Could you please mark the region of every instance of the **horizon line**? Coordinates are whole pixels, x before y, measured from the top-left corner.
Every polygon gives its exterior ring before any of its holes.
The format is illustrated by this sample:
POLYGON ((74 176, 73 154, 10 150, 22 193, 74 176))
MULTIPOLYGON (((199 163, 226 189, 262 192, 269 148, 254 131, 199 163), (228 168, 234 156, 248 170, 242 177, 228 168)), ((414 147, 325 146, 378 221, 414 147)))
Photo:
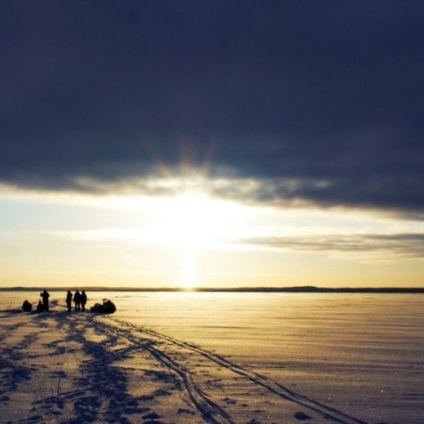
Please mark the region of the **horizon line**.
POLYGON ((88 291, 123 292, 237 292, 246 293, 253 292, 277 293, 281 292, 296 293, 424 293, 424 287, 328 287, 324 287, 305 285, 307 286, 271 287, 230 287, 226 288, 214 287, 195 287, 190 289, 177 287, 113 287, 91 286, 61 286, 57 287, 45 286, 25 287, 27 286, 0 287, 0 291, 37 291, 47 289, 51 291, 84 290, 88 291))

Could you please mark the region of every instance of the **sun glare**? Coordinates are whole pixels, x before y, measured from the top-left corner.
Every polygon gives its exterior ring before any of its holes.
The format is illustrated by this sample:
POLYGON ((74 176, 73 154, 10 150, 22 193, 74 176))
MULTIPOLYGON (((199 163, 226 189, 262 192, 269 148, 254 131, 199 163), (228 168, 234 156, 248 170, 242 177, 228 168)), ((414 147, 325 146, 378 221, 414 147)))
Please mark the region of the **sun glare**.
POLYGON ((213 215, 213 202, 209 200, 205 195, 190 193, 167 201, 160 213, 160 223, 161 229, 157 234, 160 239, 165 240, 167 245, 178 247, 182 249, 194 249, 204 247, 208 247, 214 242, 214 232, 216 224, 213 215))
POLYGON ((200 249, 204 249, 211 248, 216 241, 217 232, 220 226, 218 208, 217 204, 205 194, 197 192, 189 192, 180 196, 164 199, 158 214, 158 220, 157 224, 152 235, 156 242, 168 247, 175 248, 180 251, 182 268, 182 274, 180 277, 179 285, 186 289, 191 289, 197 285, 196 270, 196 252, 200 249))
POLYGON ((207 250, 217 250, 226 249, 243 234, 246 215, 245 207, 237 203, 216 199, 201 189, 189 189, 178 195, 147 197, 143 196, 139 197, 134 196, 122 198, 118 201, 114 200, 113 204, 127 209, 140 211, 140 226, 114 231, 108 236, 126 239, 138 244, 175 250, 180 269, 174 280, 176 285, 186 289, 191 289, 200 284, 198 277, 203 273, 198 264, 199 252, 207 250))
POLYGON ((181 287, 187 290, 193 289, 197 284, 196 278, 195 261, 195 252, 191 249, 187 248, 183 253, 183 267, 181 279, 181 287))

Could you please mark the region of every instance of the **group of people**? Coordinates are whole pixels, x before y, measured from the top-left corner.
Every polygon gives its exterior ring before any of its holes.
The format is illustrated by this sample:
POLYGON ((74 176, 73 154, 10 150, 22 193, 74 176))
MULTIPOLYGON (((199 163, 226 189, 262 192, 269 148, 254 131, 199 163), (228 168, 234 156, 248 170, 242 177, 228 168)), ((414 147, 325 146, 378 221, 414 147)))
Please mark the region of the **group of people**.
POLYGON ((85 312, 85 306, 87 302, 87 296, 85 291, 84 290, 80 293, 77 289, 74 294, 69 290, 68 290, 66 299, 67 309, 68 307, 68 312, 71 312, 72 308, 72 302, 74 302, 75 306, 75 311, 78 312, 80 311, 85 312))
MULTIPOLYGON (((85 308, 87 301, 87 295, 84 290, 80 291, 76 290, 74 294, 68 289, 66 299, 66 303, 68 312, 72 312, 72 302, 75 305, 74 310, 77 312, 85 312, 85 308)), ((97 303, 91 307, 90 311, 98 313, 114 313, 116 310, 116 306, 111 300, 107 299, 103 299, 103 304, 97 303)), ((36 308, 36 312, 49 312, 49 299, 50 295, 47 290, 43 290, 40 294, 41 299, 40 299, 37 307, 36 308)), ((26 300, 22 303, 22 310, 26 312, 32 312, 32 304, 26 300)))
MULTIPOLYGON (((41 299, 40 299, 36 308, 36 313, 43 312, 49 312, 49 297, 50 297, 49 293, 45 290, 44 291, 40 293, 40 295, 41 299)), ((32 309, 32 304, 27 300, 25 300, 22 305, 22 310, 26 312, 30 312, 32 309)))
MULTIPOLYGON (((78 290, 73 294, 69 289, 67 292, 66 301, 68 312, 71 312, 72 308, 72 301, 75 305, 75 311, 80 311, 84 312, 87 301, 87 296, 84 290, 80 292, 78 290)), ((36 312, 49 312, 49 299, 50 295, 47 290, 43 290, 40 294, 41 299, 40 299, 36 308, 36 312)), ((26 300, 25 300, 22 306, 23 310, 28 312, 32 310, 32 304, 26 300)))

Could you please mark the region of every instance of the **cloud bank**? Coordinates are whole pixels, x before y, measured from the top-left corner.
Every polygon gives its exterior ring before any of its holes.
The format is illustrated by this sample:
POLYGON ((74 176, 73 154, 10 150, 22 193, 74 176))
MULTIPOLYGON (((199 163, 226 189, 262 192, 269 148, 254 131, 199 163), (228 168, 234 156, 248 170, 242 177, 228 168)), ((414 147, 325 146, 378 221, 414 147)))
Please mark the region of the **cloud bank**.
POLYGON ((420 233, 400 233, 387 235, 375 234, 363 234, 329 235, 273 237, 253 238, 246 241, 250 245, 280 250, 313 251, 333 253, 338 256, 343 255, 350 257, 354 255, 367 261, 372 260, 413 259, 423 260, 424 255, 424 235, 420 233))
POLYGON ((46 1, 41 5, 28 1, 3 1, 0 7, 0 50, 2 58, 0 112, 0 182, 13 186, 51 190, 116 190, 140 181, 138 190, 150 185, 142 182, 165 176, 184 177, 190 170, 201 172, 214 181, 228 181, 215 193, 226 196, 242 195, 259 202, 304 202, 324 206, 365 207, 422 214, 424 210, 424 122, 422 118, 424 49, 423 2, 356 2, 192 1, 118 2, 46 1), (255 181, 255 190, 242 189, 255 181))

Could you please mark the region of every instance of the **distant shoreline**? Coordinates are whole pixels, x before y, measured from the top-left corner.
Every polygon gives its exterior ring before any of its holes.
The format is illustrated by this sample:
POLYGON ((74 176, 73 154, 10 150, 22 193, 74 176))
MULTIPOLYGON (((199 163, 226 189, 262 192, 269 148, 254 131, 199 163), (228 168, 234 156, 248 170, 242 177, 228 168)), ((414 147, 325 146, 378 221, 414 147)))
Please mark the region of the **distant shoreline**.
POLYGON ((110 287, 86 287, 82 286, 68 287, 8 287, 0 288, 0 292, 12 291, 16 292, 31 291, 41 291, 45 289, 51 291, 84 290, 94 292, 188 292, 239 293, 366 293, 386 293, 390 294, 417 293, 424 293, 424 287, 408 287, 404 288, 400 287, 389 287, 371 288, 363 287, 355 288, 351 287, 341 288, 327 288, 311 286, 279 287, 250 287, 216 288, 211 287, 207 288, 194 288, 190 290, 180 288, 166 287, 156 288, 110 287))

